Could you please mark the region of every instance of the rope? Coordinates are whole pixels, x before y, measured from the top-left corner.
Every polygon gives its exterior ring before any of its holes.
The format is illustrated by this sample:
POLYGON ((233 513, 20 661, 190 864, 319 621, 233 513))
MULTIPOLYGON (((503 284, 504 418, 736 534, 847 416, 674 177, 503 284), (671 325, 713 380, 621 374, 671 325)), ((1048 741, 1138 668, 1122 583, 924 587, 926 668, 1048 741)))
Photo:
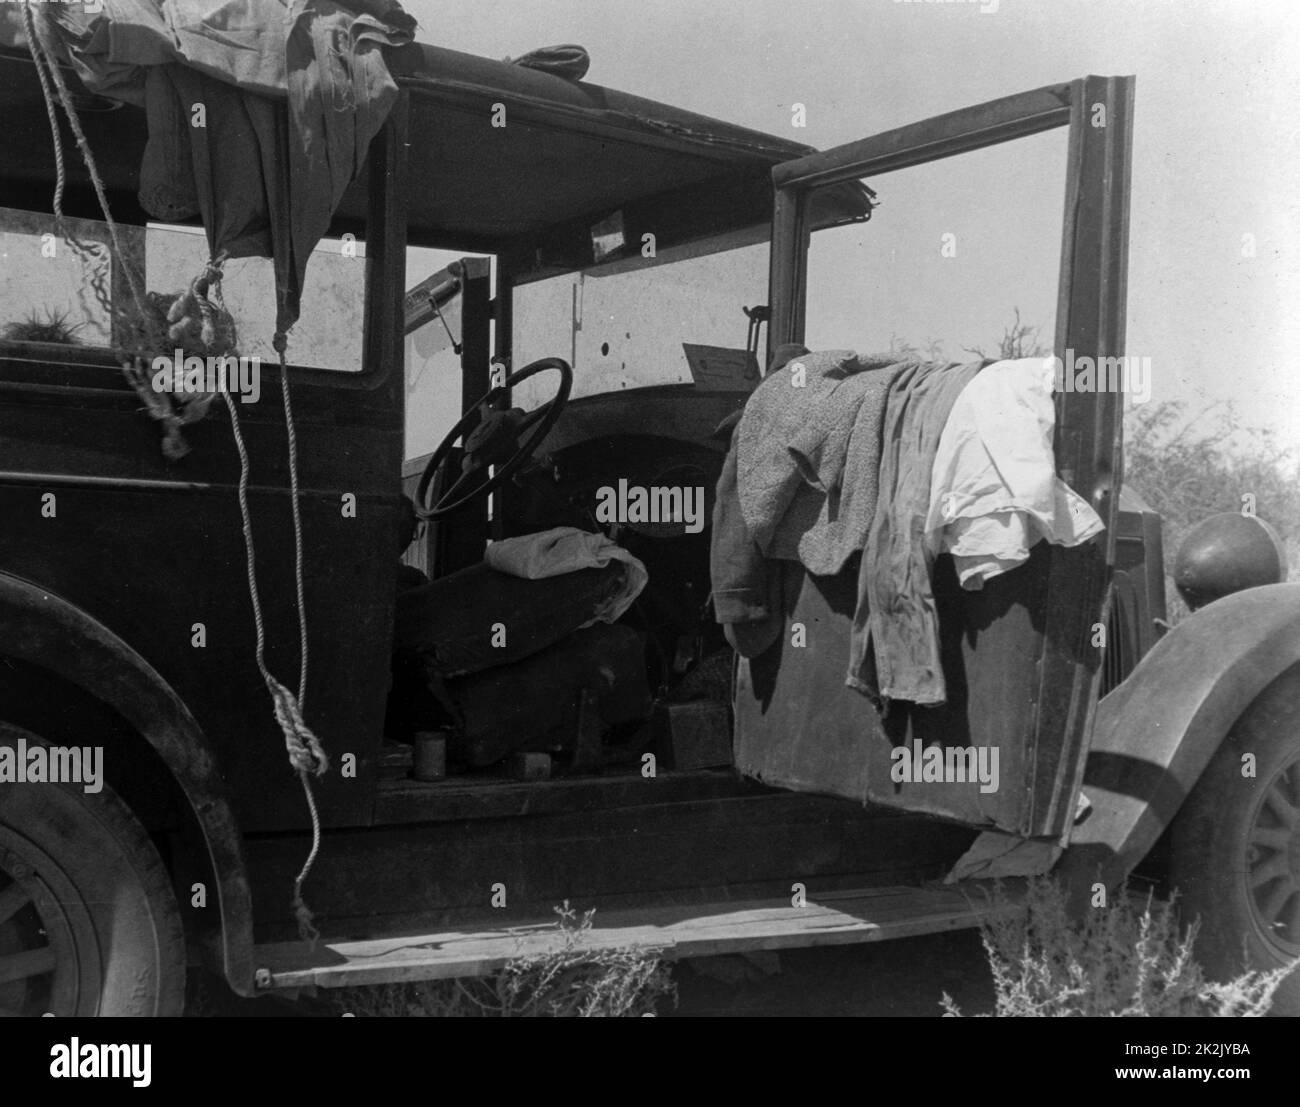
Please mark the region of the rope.
POLYGON ((54 107, 54 95, 51 90, 50 79, 45 70, 44 44, 39 42, 32 9, 28 4, 24 4, 22 11, 29 48, 42 88, 46 111, 52 134, 56 169, 56 180, 53 204, 56 220, 62 222, 62 201, 65 185, 65 168, 61 137, 54 107))
POLYGON ((277 332, 273 338, 273 347, 278 354, 281 373, 281 390, 287 430, 292 512, 295 546, 295 576, 297 592, 296 598, 299 616, 300 648, 300 671, 299 692, 300 702, 305 702, 308 668, 308 637, 305 611, 303 537, 299 500, 298 461, 296 427, 292 411, 286 356, 287 341, 284 332, 277 332))
MULTIPOLYGON (((319 934, 313 923, 314 916, 303 899, 302 887, 319 853, 321 838, 320 821, 309 774, 321 775, 328 770, 328 758, 317 737, 305 723, 301 698, 297 698, 270 673, 264 660, 265 628, 256 579, 255 551, 248 497, 250 462, 239 421, 237 407, 228 389, 222 393, 229 412, 240 465, 238 496, 246 553, 246 570, 255 626, 255 661, 272 698, 276 720, 283 732, 290 762, 299 777, 312 820, 312 847, 302 869, 295 879, 291 904, 302 937, 314 944, 319 934)), ((296 437, 288 394, 288 379, 285 371, 284 336, 278 332, 274 339, 282 369, 282 388, 289 430, 290 449, 289 454, 295 540, 295 572, 301 653, 299 697, 305 697, 308 665, 301 524, 298 491, 296 437)))
POLYGON ((51 88, 51 77, 47 74, 43 43, 38 43, 34 17, 30 7, 25 4, 22 9, 29 48, 42 89, 47 118, 50 126, 56 171, 55 189, 52 202, 55 226, 75 254, 91 271, 90 284, 97 300, 107 316, 112 317, 111 300, 103 280, 103 275, 89 265, 92 258, 98 259, 93 251, 68 230, 62 208, 66 177, 62 138, 58 125, 54 104, 55 95, 51 88))
MULTIPOLYGON (((256 580, 254 543, 248 493, 251 466, 238 417, 238 409, 228 389, 221 391, 228 409, 240 464, 238 499, 246 551, 246 570, 256 634, 255 661, 272 699, 275 718, 282 730, 290 763, 302 784, 312 823, 312 848, 295 881, 291 903, 302 937, 314 944, 319 934, 301 891, 321 847, 321 826, 309 774, 322 775, 328 770, 329 760, 316 735, 305 723, 303 712, 308 673, 308 639, 305 599, 303 543, 299 493, 296 428, 293 418, 285 354, 287 346, 286 334, 277 331, 272 342, 279 356, 283 404, 286 417, 295 548, 295 579, 300 641, 300 671, 297 697, 274 677, 265 663, 265 626, 256 580)), ((42 87, 53 138, 56 168, 54 207, 58 227, 63 233, 62 201, 67 173, 50 88, 52 82, 81 152, 109 232, 112 247, 120 261, 141 320, 146 326, 150 317, 142 289, 126 258, 99 171, 51 48, 38 33, 31 6, 23 4, 24 21, 30 49, 42 87)), ((223 308, 220 288, 223 254, 211 259, 189 289, 199 309, 205 346, 216 340, 215 307, 223 308)), ((139 393, 142 384, 140 367, 124 364, 128 380, 139 393)), ((176 414, 161 415, 150 409, 174 433, 180 421, 176 414)))
MULTIPOLYGON (((300 642, 299 711, 304 710, 309 661, 304 576, 303 534, 300 508, 296 424, 293 417, 286 355, 287 339, 283 332, 277 331, 273 338, 273 346, 279 357, 282 399, 286 422, 295 554, 295 580, 300 642)), ((313 831, 312 847, 302 869, 295 879, 292 906, 299 925, 300 934, 314 945, 318 936, 311 913, 303 899, 301 890, 319 852, 321 839, 320 822, 309 780, 304 769, 298 770, 311 816, 313 831)), ((322 762, 318 775, 329 766, 324 753, 316 741, 313 752, 322 762)), ((290 732, 286 729, 286 741, 290 732)), ((307 734, 315 738, 308 729, 307 734)))
MULTIPOLYGON (((111 215, 104 186, 62 74, 50 47, 36 30, 35 21, 30 4, 23 4, 24 18, 31 51, 39 72, 42 60, 58 93, 59 99, 84 160, 109 231, 112 247, 120 261, 138 311, 144 318, 145 312, 143 292, 133 271, 126 261, 127 254, 121 245, 117 225, 111 215)), ((56 170, 61 174, 63 161, 59 141, 56 133, 56 170)), ((53 118, 53 110, 49 100, 46 81, 42 76, 41 83, 46 94, 48 114, 53 118)), ((56 183, 56 197, 62 202, 62 176, 56 183)))

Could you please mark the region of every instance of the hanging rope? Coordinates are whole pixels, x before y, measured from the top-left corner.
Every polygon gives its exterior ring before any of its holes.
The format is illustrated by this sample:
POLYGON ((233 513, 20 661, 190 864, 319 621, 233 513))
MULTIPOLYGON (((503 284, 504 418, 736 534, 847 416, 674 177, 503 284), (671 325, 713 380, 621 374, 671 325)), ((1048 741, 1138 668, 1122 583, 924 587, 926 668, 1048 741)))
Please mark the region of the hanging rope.
MULTIPOLYGON (((312 823, 312 848, 294 883, 291 905, 302 937, 314 944, 319 936, 312 913, 303 899, 302 888, 321 847, 321 824, 309 775, 323 775, 329 768, 329 760, 315 733, 306 724, 303 712, 308 674, 308 632, 305 601, 303 536, 300 506, 296 426, 293 418, 286 359, 287 337, 278 330, 272 339, 281 368, 281 390, 287 430, 292 515, 295 546, 295 582, 300 644, 299 684, 297 696, 276 679, 265 663, 265 627, 256 578, 254 541, 248 495, 251 466, 235 403, 228 388, 222 389, 240 462, 238 497, 246 554, 246 573, 255 626, 255 656, 257 667, 271 696, 275 718, 283 733, 288 757, 301 782, 312 823)), ((22 5, 30 50, 40 79, 53 138, 56 168, 56 183, 53 207, 58 228, 64 233, 62 207, 66 171, 51 89, 52 84, 81 152, 109 232, 112 247, 122 265, 137 312, 146 331, 140 345, 149 343, 151 314, 145 294, 127 260, 98 169, 51 47, 38 32, 31 7, 22 5)), ((196 307, 200 318, 200 341, 207 347, 223 346, 218 311, 228 319, 221 293, 221 269, 225 254, 211 258, 202 272, 168 309, 167 321, 174 336, 185 327, 188 306, 196 307)), ((149 412, 165 425, 164 452, 176 457, 187 448, 177 438, 183 418, 149 386, 137 353, 130 364, 122 362, 128 380, 145 401, 149 412)))
POLYGON ((38 31, 31 6, 25 2, 23 6, 25 28, 29 41, 29 48, 38 71, 54 136, 56 167, 56 217, 62 219, 61 206, 65 177, 62 149, 49 92, 49 83, 53 83, 87 169, 109 232, 112 247, 120 261, 138 311, 145 315, 143 291, 134 272, 126 262, 127 255, 121 244, 117 225, 111 215, 104 186, 53 50, 38 31))
POLYGON ((90 285, 100 306, 108 317, 112 316, 111 300, 103 278, 102 267, 97 264, 100 260, 95 250, 79 240, 67 227, 62 205, 66 182, 66 175, 62 139, 58 126, 54 103, 56 94, 52 89, 52 79, 46 71, 45 44, 37 42, 37 31, 31 9, 25 3, 22 10, 29 49, 42 89, 47 118, 50 126, 56 171, 55 188, 52 205, 56 229, 90 273, 90 285))
MULTIPOLYGON (((169 460, 177 460, 189 452, 180 429, 184 422, 167 395, 155 392, 149 385, 148 375, 141 354, 149 347, 156 348, 160 343, 144 293, 134 271, 129 263, 107 200, 106 191, 53 50, 40 31, 31 6, 24 3, 22 10, 29 49, 41 85, 51 131, 56 173, 55 190, 52 204, 56 228, 76 254, 84 260, 89 252, 67 229, 62 204, 66 183, 66 168, 61 137, 53 101, 58 98, 81 152, 109 233, 111 246, 125 275, 143 333, 137 344, 139 348, 118 358, 124 375, 151 417, 162 424, 162 451, 169 460)), ((97 297, 112 319, 114 315, 110 298, 101 281, 92 280, 97 297)))
POLYGON ((228 390, 223 392, 240 461, 238 495, 246 552, 246 570, 255 626, 255 660, 272 699, 276 719, 283 732, 290 762, 298 774, 312 821, 312 846, 308 857, 295 880, 291 905, 302 937, 314 944, 319 935, 301 890, 319 852, 321 837, 320 819, 308 774, 321 775, 328 770, 328 758, 315 735, 305 723, 302 705, 307 686, 308 663, 302 532, 298 495, 296 435, 292 415, 284 351, 286 344, 284 335, 278 332, 273 341, 280 358, 282 394, 289 432, 289 461, 295 545, 295 576, 300 638, 300 673, 298 698, 269 672, 264 659, 265 628, 256 579, 254 542, 248 496, 250 463, 239 422, 237 405, 228 390))

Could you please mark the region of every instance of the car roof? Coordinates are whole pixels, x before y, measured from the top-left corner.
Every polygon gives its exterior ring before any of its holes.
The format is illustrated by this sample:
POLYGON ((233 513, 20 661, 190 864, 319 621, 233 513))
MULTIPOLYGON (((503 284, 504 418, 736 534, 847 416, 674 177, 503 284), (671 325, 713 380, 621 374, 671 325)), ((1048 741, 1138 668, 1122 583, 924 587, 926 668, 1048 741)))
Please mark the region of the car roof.
MULTIPOLYGON (((579 267, 592 261, 591 228, 616 214, 630 243, 654 233, 659 249, 765 225, 771 216, 771 166, 810 152, 811 147, 625 93, 514 64, 418 43, 387 51, 390 70, 409 95, 407 220, 409 244, 506 255, 521 280, 579 267)), ((0 100, 7 120, 0 142, 0 205, 47 210, 54 179, 54 159, 40 86, 29 55, 22 49, 0 48, 0 100)), ((145 223, 135 192, 147 135, 143 109, 90 96, 67 71, 116 219, 145 223)), ((872 209, 871 191, 854 182, 818 194, 814 226, 863 221, 872 209)), ((69 179, 64 208, 68 215, 101 218, 85 169, 65 133, 69 179)), ((366 178, 364 174, 346 191, 330 232, 362 233, 366 208, 366 178)))

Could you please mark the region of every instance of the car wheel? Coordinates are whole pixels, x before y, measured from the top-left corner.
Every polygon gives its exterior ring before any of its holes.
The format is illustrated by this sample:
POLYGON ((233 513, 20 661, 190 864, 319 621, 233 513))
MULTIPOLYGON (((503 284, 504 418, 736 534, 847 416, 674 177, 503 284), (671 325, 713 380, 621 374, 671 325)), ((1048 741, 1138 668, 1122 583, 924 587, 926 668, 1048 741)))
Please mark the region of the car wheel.
MULTIPOLYGON (((0 1015, 117 1016, 179 1015, 183 1006, 186 962, 183 929, 168 873, 144 828, 108 786, 88 794, 81 783, 0 783, 0 1015)), ((48 743, 17 727, 0 722, 0 744, 16 747, 22 739, 28 749, 48 743)))
MULTIPOLYGON (((1171 828, 1171 881, 1181 894, 1180 909, 1184 918, 1201 920, 1194 956, 1212 979, 1224 980, 1249 969, 1274 969, 1300 960, 1300 668, 1289 669, 1260 694, 1238 720, 1188 798, 1171 828)), ((1300 1015, 1300 971, 1297 967, 1275 992, 1272 1014, 1300 1015)))

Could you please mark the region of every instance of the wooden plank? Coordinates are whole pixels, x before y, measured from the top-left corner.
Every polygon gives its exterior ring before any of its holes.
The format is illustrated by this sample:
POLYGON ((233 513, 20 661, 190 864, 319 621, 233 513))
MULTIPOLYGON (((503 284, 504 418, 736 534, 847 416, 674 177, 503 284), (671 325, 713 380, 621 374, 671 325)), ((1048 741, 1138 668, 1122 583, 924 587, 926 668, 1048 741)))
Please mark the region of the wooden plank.
MULTIPOLYGON (((896 888, 836 892, 811 897, 805 906, 794 906, 786 899, 685 907, 662 907, 596 914, 591 929, 581 937, 578 948, 588 950, 631 948, 660 951, 669 959, 761 950, 873 942, 977 926, 988 910, 975 898, 949 888, 896 888)), ((259 945, 256 961, 268 971, 271 988, 333 987, 486 975, 499 970, 513 958, 538 956, 563 949, 566 938, 553 920, 539 920, 508 927, 471 928, 359 941, 325 942, 313 952, 302 941, 259 945)))
MULTIPOLYGON (((401 388, 404 359, 403 333, 407 215, 407 161, 406 144, 409 116, 408 96, 400 92, 385 125, 373 142, 368 161, 365 279, 366 289, 363 342, 365 373, 356 375, 366 377, 365 387, 375 388, 384 383, 401 388)), ((343 376, 334 372, 326 378, 343 376)))
POLYGON ((768 329, 768 346, 762 370, 765 374, 776 350, 781 344, 804 341, 806 309, 807 258, 810 241, 810 230, 807 219, 808 193, 802 189, 778 187, 774 201, 772 239, 769 266, 769 296, 771 313, 768 329))
MULTIPOLYGON (((587 810, 517 819, 493 818, 348 831, 327 839, 311 875, 312 902, 321 905, 318 923, 327 934, 369 937, 415 926, 423 930, 477 921, 487 913, 500 925, 548 915, 553 906, 567 899, 584 907, 636 907, 673 897, 679 902, 719 902, 787 895, 795 881, 813 888, 910 886, 942 875, 971 844, 973 830, 916 816, 867 810, 849 800, 778 794, 649 805, 619 810, 587 810), (510 905, 494 910, 490 905, 492 883, 507 885, 510 905), (408 916, 402 924, 389 916, 408 916)), ((278 835, 245 840, 260 940, 287 938, 296 933, 283 891, 295 877, 309 843, 301 836, 278 835)))
MULTIPOLYGON (((1058 392, 1054 450, 1058 474, 1102 517, 1107 528, 1093 540, 1075 548, 1053 547, 1044 625, 1047 639, 1040 667, 1037 761, 1028 815, 1020 832, 1026 836, 1069 835, 1076 791, 1081 783, 1101 676, 1101 651, 1092 643, 1093 625, 1107 622, 1107 591, 1114 562, 1121 476, 1123 391, 1058 392)), ((1125 319, 1134 77, 1089 77, 1075 85, 1057 322, 1056 355, 1064 360, 1069 350, 1079 357, 1122 357, 1125 353, 1125 319), (1094 126, 1098 106, 1105 106, 1105 126, 1094 126)))
POLYGON ((805 189, 897 170, 1063 126, 1070 120, 1069 85, 1055 85, 1013 95, 955 111, 782 163, 773 169, 773 183, 779 189, 794 187, 805 189))
POLYGON ((653 778, 642 777, 638 771, 609 775, 551 779, 543 784, 524 784, 502 777, 452 777, 433 785, 409 779, 405 767, 386 771, 377 791, 376 824, 389 825, 413 822, 450 822, 468 819, 502 818, 632 807, 771 794, 773 790, 725 769, 675 773, 664 769, 653 778))

